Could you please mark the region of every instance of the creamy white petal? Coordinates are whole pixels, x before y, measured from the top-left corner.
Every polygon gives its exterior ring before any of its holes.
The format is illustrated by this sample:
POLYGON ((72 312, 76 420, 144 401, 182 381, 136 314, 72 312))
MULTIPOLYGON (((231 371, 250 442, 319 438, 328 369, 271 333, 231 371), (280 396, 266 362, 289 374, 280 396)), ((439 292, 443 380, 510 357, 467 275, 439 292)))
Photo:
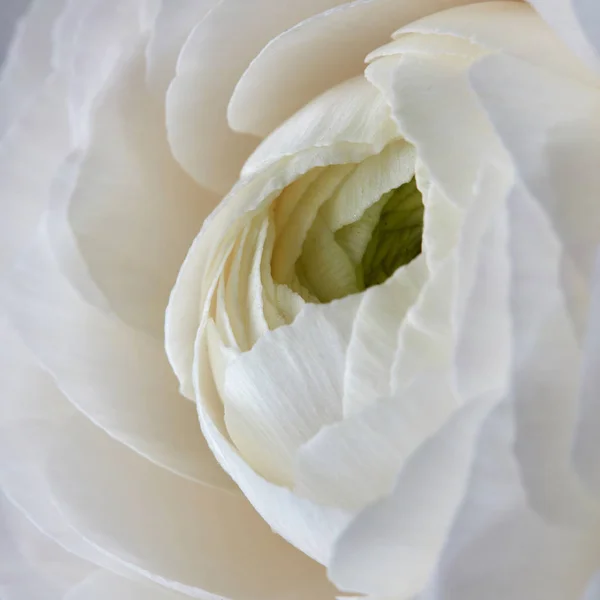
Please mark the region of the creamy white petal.
POLYGON ((62 600, 64 593, 87 575, 94 566, 67 552, 44 535, 0 493, 0 559, 2 567, 0 571, 0 592, 4 600, 62 600))
POLYGON ((597 565, 598 549, 597 523, 589 522, 586 529, 557 528, 547 523, 529 507, 522 487, 518 465, 513 454, 514 428, 510 403, 506 402, 493 412, 482 428, 474 455, 474 463, 467 491, 447 541, 433 580, 423 598, 427 600, 505 600, 509 598, 538 598, 548 600, 561 600, 580 597, 597 565))
POLYGON ((217 0, 186 0, 175 2, 167 0, 160 0, 160 6, 153 25, 150 39, 146 48, 146 59, 147 63, 146 78, 150 90, 155 94, 158 100, 164 102, 167 89, 176 73, 176 64, 183 45, 193 29, 202 19, 211 8, 217 4, 217 0))
POLYGON ((231 485, 212 457, 198 429, 194 407, 177 393, 176 384, 159 341, 129 327, 113 317, 85 303, 60 272, 52 257, 52 249, 44 240, 44 232, 40 229, 36 244, 15 266, 1 290, 2 298, 11 322, 35 356, 58 382, 60 388, 76 406, 111 434, 152 460, 185 475, 226 487, 231 485))
POLYGON ((154 581, 197 598, 280 598, 284 596, 301 599, 308 597, 327 598, 331 591, 322 569, 275 535, 241 495, 231 494, 189 481, 156 466, 112 439, 84 419, 80 418, 65 428, 49 458, 46 472, 54 499, 73 527, 105 552, 154 581))
POLYGON ((339 145, 353 145, 372 148, 370 154, 378 153, 388 143, 399 135, 396 127, 391 118, 389 106, 376 88, 360 76, 343 83, 329 90, 296 113, 266 139, 262 143, 245 164, 242 173, 245 178, 255 174, 283 158, 299 154, 303 151, 313 150, 339 145))
POLYGON ((507 389, 512 355, 511 342, 510 276, 509 239, 506 209, 506 200, 512 181, 510 170, 489 166, 481 174, 476 186, 474 203, 464 219, 458 248, 456 302, 453 310, 457 333, 454 361, 455 382, 459 395, 466 399, 493 390, 503 393, 507 389))
POLYGON ((459 405, 452 390, 449 378, 446 374, 432 371, 401 392, 392 397, 378 398, 360 412, 332 425, 324 427, 297 451, 295 465, 295 491, 302 496, 323 504, 337 506, 354 511, 392 491, 397 474, 413 452, 442 426, 459 405))
POLYGON ((344 372, 344 391, 343 408, 345 417, 357 414, 363 409, 377 401, 379 397, 388 396, 391 392, 391 371, 397 346, 400 327, 406 313, 416 300, 428 274, 424 259, 420 257, 399 270, 384 283, 365 290, 361 295, 360 303, 353 326, 344 372))
POLYGON ((364 57, 373 49, 385 43, 395 29, 425 15, 452 6, 466 3, 471 0, 422 0, 418 2, 403 0, 355 0, 309 18, 292 27, 270 41, 250 64, 237 83, 228 107, 228 122, 234 130, 265 136, 309 101, 335 85, 362 73, 364 57))
POLYGON ((398 136, 397 129, 389 114, 389 108, 376 89, 362 78, 357 78, 332 90, 312 103, 285 124, 257 150, 246 166, 248 173, 205 221, 181 268, 171 295, 166 315, 166 347, 170 362, 180 382, 182 391, 187 397, 193 397, 191 376, 196 332, 202 316, 201 299, 213 293, 217 280, 225 265, 225 260, 245 222, 244 215, 276 198, 283 189, 314 168, 335 164, 356 163, 380 152, 390 141, 398 136))
POLYGON ((393 596, 404 599, 421 591, 430 577, 465 490, 481 424, 490 410, 491 400, 482 398, 474 401, 456 413, 438 433, 416 449, 400 472, 393 493, 362 511, 340 537, 336 544, 329 570, 330 579, 342 590, 393 596))
MULTIPOLYGON (((395 32, 394 38, 401 41, 406 34, 414 33, 421 34, 446 35, 457 37, 488 50, 519 57, 537 65, 546 67, 559 74, 591 84, 595 82, 597 76, 578 61, 557 37, 555 33, 528 4, 514 1, 492 1, 492 2, 455 8, 437 13, 408 25, 395 32)), ((428 40, 423 40, 422 46, 426 48, 428 40)))
POLYGON ((343 376, 346 352, 357 308, 360 301, 359 296, 351 296, 327 305, 307 304, 292 324, 277 329, 261 337, 251 350, 240 355, 230 364, 225 373, 224 406, 227 431, 235 445, 257 472, 275 483, 291 485, 293 480, 293 461, 296 450, 322 427, 342 419, 343 376))
POLYGON ((473 190, 472 186, 483 163, 503 153, 485 115, 478 106, 477 98, 470 88, 467 76, 467 69, 472 59, 455 56, 443 56, 403 55, 398 57, 387 57, 376 60, 366 70, 366 77, 380 88, 393 108, 393 113, 405 138, 415 146, 420 160, 425 166, 432 181, 450 201, 460 207, 468 206, 472 201, 473 190))
MULTIPOLYGON (((66 226, 72 228, 76 243, 90 275, 116 314, 126 322, 147 332, 159 339, 163 337, 164 311, 180 265, 191 242, 206 216, 219 201, 215 195, 202 189, 184 173, 171 156, 166 138, 162 104, 150 96, 145 81, 145 62, 141 52, 122 67, 94 115, 91 127, 89 145, 77 163, 71 165, 73 181, 72 189, 63 191, 66 198, 53 200, 66 204, 66 226)), ((55 235, 54 245, 61 246, 62 240, 55 235)), ((66 255, 72 254, 74 249, 68 249, 66 255)))
POLYGON ((216 5, 195 28, 185 44, 178 61, 176 77, 170 86, 167 101, 167 117, 169 136, 174 156, 197 181, 208 188, 225 194, 238 178, 241 166, 257 144, 259 138, 233 133, 229 128, 226 114, 227 104, 237 81, 253 58, 269 40, 302 19, 343 2, 345 0, 307 0, 282 6, 278 0, 259 0, 251 3, 244 0, 224 0, 216 5))
POLYGON ((195 352, 196 358, 194 381, 202 430, 210 447, 221 465, 240 487, 246 497, 274 531, 309 556, 323 564, 327 563, 333 542, 347 523, 350 517, 346 512, 336 508, 319 505, 299 497, 286 488, 274 484, 264 479, 253 470, 241 456, 229 440, 223 420, 223 410, 208 363, 205 334, 198 336, 195 352))
POLYGON ((0 194, 4 200, 0 240, 0 269, 5 269, 18 252, 28 243, 34 232, 49 196, 49 189, 56 171, 72 147, 66 103, 66 83, 60 75, 53 75, 46 79, 30 104, 23 108, 18 118, 0 141, 0 194))
POLYGON ((190 596, 166 589, 158 585, 154 585, 118 576, 108 571, 98 570, 90 575, 78 585, 74 587, 64 596, 63 600, 105 600, 109 599, 114 600, 184 600, 190 596))

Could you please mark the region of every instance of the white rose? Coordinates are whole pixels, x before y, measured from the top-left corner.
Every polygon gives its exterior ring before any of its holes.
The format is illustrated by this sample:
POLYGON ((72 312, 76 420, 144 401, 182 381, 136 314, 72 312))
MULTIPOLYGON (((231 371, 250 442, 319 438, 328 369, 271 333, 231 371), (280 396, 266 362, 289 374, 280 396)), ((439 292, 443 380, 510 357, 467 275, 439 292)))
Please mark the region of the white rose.
POLYGON ((2 556, 8 566, 0 588, 9 599, 333 599, 338 591, 409 600, 594 599, 599 592, 600 534, 597 431, 598 284, 596 258, 600 232, 600 10, 590 1, 480 2, 437 0, 277 1, 38 0, 19 27, 0 80, 0 183, 5 198, 0 253, 2 326, 0 467, 2 556))

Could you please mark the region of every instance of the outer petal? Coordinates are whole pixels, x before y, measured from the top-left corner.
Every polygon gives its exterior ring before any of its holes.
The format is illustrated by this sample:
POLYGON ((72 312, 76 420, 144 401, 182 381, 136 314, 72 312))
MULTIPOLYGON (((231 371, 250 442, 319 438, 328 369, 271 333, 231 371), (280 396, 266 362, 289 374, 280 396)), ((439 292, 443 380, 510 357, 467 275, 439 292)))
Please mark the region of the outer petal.
POLYGON ((465 489, 481 423, 490 409, 490 401, 481 398, 457 412, 439 432, 417 449, 400 472, 395 489, 389 497, 365 509, 352 523, 338 540, 329 570, 330 577, 341 589, 408 599, 422 590, 431 574, 465 489))
POLYGON ((593 521, 581 529, 558 528, 548 524, 528 506, 522 487, 517 463, 511 448, 514 443, 514 427, 510 403, 503 403, 490 417, 481 431, 474 456, 474 464, 467 491, 447 541, 434 578, 423 598, 430 600, 466 600, 520 598, 555 600, 580 597, 597 565, 598 553, 598 539, 593 521))
POLYGON ((92 565, 68 553, 40 532, 4 495, 0 494, 0 590, 3 600, 62 600, 65 592, 82 579, 93 569, 92 565))
POLYGON ((309 101, 333 86, 362 73, 364 57, 375 48, 384 44, 395 29, 428 14, 457 5, 469 3, 473 0, 423 0, 416 2, 409 0, 355 0, 309 18, 292 27, 269 42, 252 62, 237 83, 228 107, 229 124, 234 130, 265 136, 309 101))
POLYGON ((4 51, 0 52, 0 63, 2 67, 0 78, 0 138, 4 136, 7 130, 29 104, 42 87, 51 71, 52 45, 53 26, 59 14, 63 10, 67 0, 40 0, 29 3, 18 0, 8 3, 8 7, 3 7, 2 31, 0 35, 4 51), (15 20, 24 12, 14 31, 15 20))
POLYGON ((100 426, 151 460, 185 475, 228 487, 230 483, 215 463, 197 427, 194 406, 178 395, 175 382, 160 342, 127 326, 84 301, 61 274, 42 230, 35 246, 12 270, 10 278, 1 289, 2 300, 15 327, 38 360, 57 380, 60 387, 72 402, 100 426))
POLYGON ((528 0, 536 9, 567 43, 571 49, 597 71, 600 71, 600 12, 594 0, 528 0))
POLYGON ((49 481, 53 500, 74 528, 87 539, 126 567, 155 582, 197 598, 279 598, 283 596, 300 599, 311 597, 327 599, 332 593, 321 568, 273 534, 242 495, 231 494, 191 482, 157 467, 113 440, 84 419, 76 417, 63 429, 49 458, 45 473, 49 481))
MULTIPOLYGON (((554 515, 581 511, 581 493, 571 471, 569 453, 575 424, 582 342, 587 320, 591 286, 590 281, 599 241, 600 212, 597 205, 600 181, 594 166, 599 157, 600 97, 597 90, 566 81, 513 59, 493 57, 474 68, 473 84, 503 141, 513 156, 516 167, 527 189, 513 199, 512 208, 516 273, 513 311, 520 336, 517 359, 528 361, 517 381, 517 394, 522 401, 517 407, 519 448, 529 492, 533 495, 535 505, 554 515), (545 435, 529 439, 528 432, 533 422, 540 428, 539 414, 544 414, 545 435), (556 365, 549 380, 545 374, 549 364, 556 365), (555 485, 566 495, 548 494, 555 485), (545 99, 542 104, 533 100, 541 91, 545 99), (547 503, 562 497, 562 503, 551 505, 547 503)), ((588 462, 591 438, 582 419, 580 438, 576 438, 575 464, 585 480, 595 477, 595 461, 588 462)), ((582 398, 585 414, 588 394, 587 390, 582 398)))
POLYGON ((259 141, 254 137, 237 135, 229 130, 226 118, 227 104, 237 81, 252 59, 270 39, 302 19, 341 3, 345 0, 310 0, 282 5, 278 0, 260 0, 253 2, 242 0, 225 0, 214 7, 194 30, 184 47, 179 59, 176 78, 170 87, 167 106, 169 137, 175 156, 186 170, 201 184, 220 193, 226 193, 237 179, 243 163, 259 141))
POLYGON ((150 95, 145 80, 145 62, 139 52, 116 72, 93 118, 88 148, 76 159, 72 159, 60 175, 62 180, 72 179, 68 184, 56 189, 51 206, 54 221, 53 240, 61 252, 65 236, 57 227, 71 228, 76 247, 66 247, 62 253, 68 261, 80 253, 86 269, 113 311, 127 323, 162 340, 164 324, 164 311, 179 267, 192 240, 206 216, 219 201, 216 196, 200 188, 180 168, 173 158, 167 144, 162 103, 150 95))

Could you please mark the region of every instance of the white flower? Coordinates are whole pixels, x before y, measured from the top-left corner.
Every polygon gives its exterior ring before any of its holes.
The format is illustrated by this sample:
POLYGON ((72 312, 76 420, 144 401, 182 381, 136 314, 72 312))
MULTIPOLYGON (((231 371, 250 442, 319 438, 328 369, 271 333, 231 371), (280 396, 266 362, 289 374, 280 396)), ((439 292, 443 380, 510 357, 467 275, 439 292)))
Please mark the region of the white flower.
POLYGON ((479 2, 443 0, 220 0, 37 0, 19 26, 0 81, 0 184, 5 208, 0 246, 1 403, 0 421, 1 559, 0 591, 9 598, 79 599, 333 599, 340 590, 376 599, 473 600, 596 598, 600 563, 600 515, 598 503, 598 243, 600 239, 600 12, 592 1, 479 2))

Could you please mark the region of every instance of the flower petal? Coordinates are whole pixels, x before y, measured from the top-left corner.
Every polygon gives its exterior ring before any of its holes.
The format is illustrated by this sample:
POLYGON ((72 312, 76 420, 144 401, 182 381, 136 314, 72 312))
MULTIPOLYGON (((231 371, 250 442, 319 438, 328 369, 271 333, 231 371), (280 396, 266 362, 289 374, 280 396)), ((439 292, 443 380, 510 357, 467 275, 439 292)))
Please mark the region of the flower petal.
POLYGON ((228 121, 233 130, 265 136, 309 101, 335 85, 362 73, 364 57, 373 49, 385 43, 395 29, 427 14, 454 5, 463 4, 472 0, 430 0, 417 2, 404 0, 355 0, 308 18, 272 39, 250 64, 237 83, 228 107, 228 121))
POLYGON ((35 245, 13 268, 1 291, 3 301, 11 322, 29 349, 58 382, 60 388, 76 406, 112 435, 134 448, 143 455, 170 469, 218 486, 232 486, 215 462, 198 429, 194 407, 177 393, 176 384, 160 342, 125 325, 110 315, 84 302, 61 273, 41 229, 35 245))
POLYGON ((238 178, 243 162, 258 143, 257 137, 237 134, 229 129, 226 116, 227 104, 236 83, 252 59, 270 39, 308 16, 344 2, 344 0, 308 0, 283 6, 276 0, 260 0, 250 3, 245 0, 225 0, 217 4, 194 29, 183 48, 177 65, 177 75, 170 87, 167 100, 167 117, 169 136, 174 155, 186 171, 207 188, 225 194, 238 178))
POLYGON ((49 459, 46 474, 50 483, 53 498, 74 528, 104 551, 151 580, 194 597, 205 598, 282 598, 330 597, 331 589, 321 568, 273 534, 242 495, 225 492, 189 481, 156 466, 110 438, 83 418, 77 418, 66 427, 49 459), (264 570, 265 563, 273 568, 264 570))
POLYGON ((5 56, 1 54, 0 63, 2 67, 0 78, 0 140, 8 129, 29 106, 44 84, 51 72, 52 40, 53 26, 68 0, 36 0, 28 4, 18 1, 14 2, 10 12, 17 14, 27 8, 13 32, 10 28, 14 23, 9 14, 3 17, 3 44, 11 41, 5 56))
MULTIPOLYGON (((164 325, 164 313, 178 270, 193 239, 204 219, 219 201, 215 195, 199 188, 180 168, 171 156, 166 138, 162 104, 149 95, 145 80, 145 61, 139 52, 129 63, 119 70, 97 109, 92 122, 88 148, 67 169, 72 171, 72 184, 61 191, 64 198, 53 198, 54 204, 65 204, 65 227, 72 229, 77 249, 91 277, 115 313, 127 323, 162 340, 164 325)), ((63 242, 59 234, 54 237, 54 243, 60 246, 63 242)), ((68 247, 66 256, 77 250, 68 247)))
POLYGON ((198 409, 203 432, 211 449, 221 465, 240 487, 247 499, 274 531, 309 556, 323 564, 327 563, 333 542, 349 520, 349 515, 343 510, 319 505, 299 497, 286 488, 274 484, 264 479, 254 471, 240 455, 228 438, 223 420, 223 410, 221 400, 217 392, 207 355, 206 333, 198 336, 195 352, 196 361, 194 375, 194 384, 198 401, 198 409))
POLYGON ((600 49, 598 45, 598 34, 600 23, 600 14, 597 4, 592 0, 576 0, 569 2, 562 0, 528 0, 548 23, 552 26, 578 56, 583 59, 596 71, 600 71, 600 49))
POLYGON ((509 402, 504 402, 492 413, 482 427, 473 456, 474 462, 467 490, 448 538, 434 577, 424 597, 431 600, 505 600, 509 598, 543 598, 547 600, 561 600, 580 597, 597 564, 598 549, 596 524, 588 523, 587 528, 575 529, 554 527, 546 522, 528 506, 522 487, 518 466, 513 453, 514 435, 511 406, 509 402))
POLYGON ((294 488, 299 495, 326 505, 338 506, 353 512, 392 491, 398 471, 425 440, 436 432, 456 409, 457 402, 450 386, 449 378, 442 373, 430 372, 407 389, 391 397, 377 399, 360 412, 331 425, 325 426, 312 438, 300 447, 296 453, 294 488))
POLYGON ((226 370, 223 402, 225 406, 225 423, 232 440, 241 453, 256 470, 271 481, 281 484, 291 485, 293 478, 293 462, 296 449, 318 432, 320 427, 342 419, 343 376, 346 351, 359 299, 357 295, 326 305, 307 304, 293 323, 270 332, 259 339, 252 349, 238 356, 226 370))
POLYGON ((465 489, 480 427, 491 406, 490 399, 478 399, 457 412, 437 434, 417 448, 399 473, 396 485, 391 495, 363 510, 340 537, 336 545, 329 569, 330 578, 340 589, 403 598, 409 598, 423 589, 432 572, 455 513, 459 506, 465 489))

